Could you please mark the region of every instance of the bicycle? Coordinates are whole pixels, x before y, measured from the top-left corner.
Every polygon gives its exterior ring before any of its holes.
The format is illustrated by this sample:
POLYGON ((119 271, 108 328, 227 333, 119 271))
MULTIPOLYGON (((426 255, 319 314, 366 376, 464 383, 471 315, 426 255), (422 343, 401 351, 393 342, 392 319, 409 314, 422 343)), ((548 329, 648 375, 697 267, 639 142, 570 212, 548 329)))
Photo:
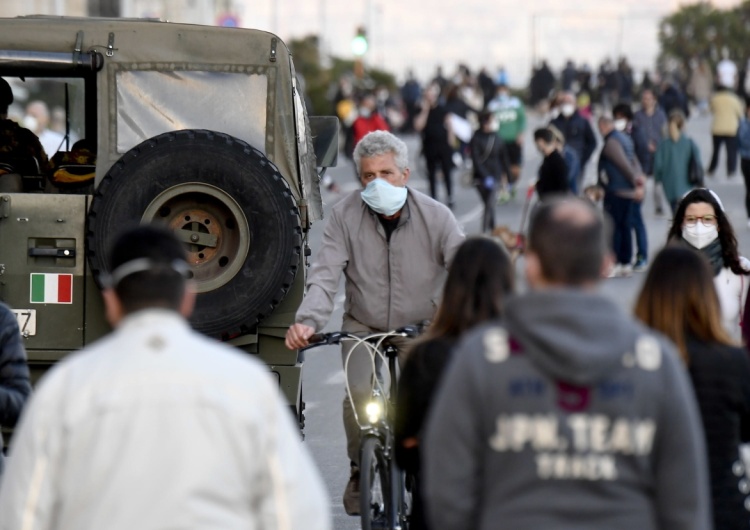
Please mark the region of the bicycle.
POLYGON ((363 530, 408 530, 412 488, 406 475, 395 463, 393 419, 395 412, 398 370, 397 366, 398 350, 387 340, 396 337, 406 337, 413 338, 419 335, 422 326, 406 326, 393 331, 373 333, 365 336, 359 336, 342 331, 316 335, 310 338, 310 344, 300 351, 327 345, 336 345, 348 340, 355 343, 344 362, 344 372, 346 375, 351 354, 363 345, 371 355, 373 377, 370 398, 364 408, 368 423, 361 423, 354 401, 348 379, 346 379, 346 393, 353 406, 355 418, 362 431, 360 446, 360 516, 363 530), (388 367, 389 381, 387 393, 377 369, 379 359, 388 367))

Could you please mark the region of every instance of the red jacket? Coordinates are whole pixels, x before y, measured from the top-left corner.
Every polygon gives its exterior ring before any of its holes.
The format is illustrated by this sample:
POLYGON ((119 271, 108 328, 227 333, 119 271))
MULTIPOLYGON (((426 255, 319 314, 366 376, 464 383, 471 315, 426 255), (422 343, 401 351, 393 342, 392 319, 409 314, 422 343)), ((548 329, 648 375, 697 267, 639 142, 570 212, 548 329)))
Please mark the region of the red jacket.
POLYGON ((371 132, 381 130, 390 131, 390 128, 384 118, 378 112, 373 112, 369 118, 359 117, 353 122, 352 126, 354 147, 367 134, 371 132))

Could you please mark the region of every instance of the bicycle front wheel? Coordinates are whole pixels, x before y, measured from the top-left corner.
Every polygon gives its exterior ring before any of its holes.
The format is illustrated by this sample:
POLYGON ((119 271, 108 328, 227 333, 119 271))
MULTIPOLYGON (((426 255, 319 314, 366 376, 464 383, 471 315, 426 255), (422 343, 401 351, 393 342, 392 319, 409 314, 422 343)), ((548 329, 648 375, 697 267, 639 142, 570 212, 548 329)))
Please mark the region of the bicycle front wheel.
POLYGON ((362 530, 386 530, 391 528, 389 512, 393 510, 390 504, 389 465, 384 453, 382 442, 378 437, 370 436, 363 440, 360 452, 360 509, 362 530))

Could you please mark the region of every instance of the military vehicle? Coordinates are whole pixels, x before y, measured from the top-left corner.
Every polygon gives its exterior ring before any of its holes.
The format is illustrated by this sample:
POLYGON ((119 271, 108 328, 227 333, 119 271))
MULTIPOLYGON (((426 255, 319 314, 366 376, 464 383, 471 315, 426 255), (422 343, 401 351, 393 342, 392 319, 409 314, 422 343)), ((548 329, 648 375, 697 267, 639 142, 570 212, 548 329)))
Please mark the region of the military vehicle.
POLYGON ((47 100, 59 102, 64 111, 64 130, 50 169, 41 161, 0 153, 0 298, 16 311, 34 380, 60 359, 108 332, 97 278, 109 270, 106 258, 109 245, 120 231, 137 223, 156 222, 170 226, 186 246, 199 295, 191 322, 196 330, 233 344, 267 363, 303 427, 302 359, 284 347, 283 337, 303 296, 310 224, 323 216, 319 182, 324 168, 335 165, 338 148, 336 117, 308 117, 289 50, 277 36, 259 30, 188 25, 149 20, 77 18, 34 16, 0 20, 0 74, 19 93, 43 86, 47 100))

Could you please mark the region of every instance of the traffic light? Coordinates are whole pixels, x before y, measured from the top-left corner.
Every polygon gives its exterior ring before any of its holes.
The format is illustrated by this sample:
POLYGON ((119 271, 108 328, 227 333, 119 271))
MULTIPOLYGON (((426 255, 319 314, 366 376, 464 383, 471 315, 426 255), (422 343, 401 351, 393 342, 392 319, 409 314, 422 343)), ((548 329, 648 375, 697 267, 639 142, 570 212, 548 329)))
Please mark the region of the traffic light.
POLYGON ((352 41, 351 45, 353 54, 358 57, 364 56, 368 49, 368 43, 365 28, 360 26, 357 30, 356 34, 352 41))

